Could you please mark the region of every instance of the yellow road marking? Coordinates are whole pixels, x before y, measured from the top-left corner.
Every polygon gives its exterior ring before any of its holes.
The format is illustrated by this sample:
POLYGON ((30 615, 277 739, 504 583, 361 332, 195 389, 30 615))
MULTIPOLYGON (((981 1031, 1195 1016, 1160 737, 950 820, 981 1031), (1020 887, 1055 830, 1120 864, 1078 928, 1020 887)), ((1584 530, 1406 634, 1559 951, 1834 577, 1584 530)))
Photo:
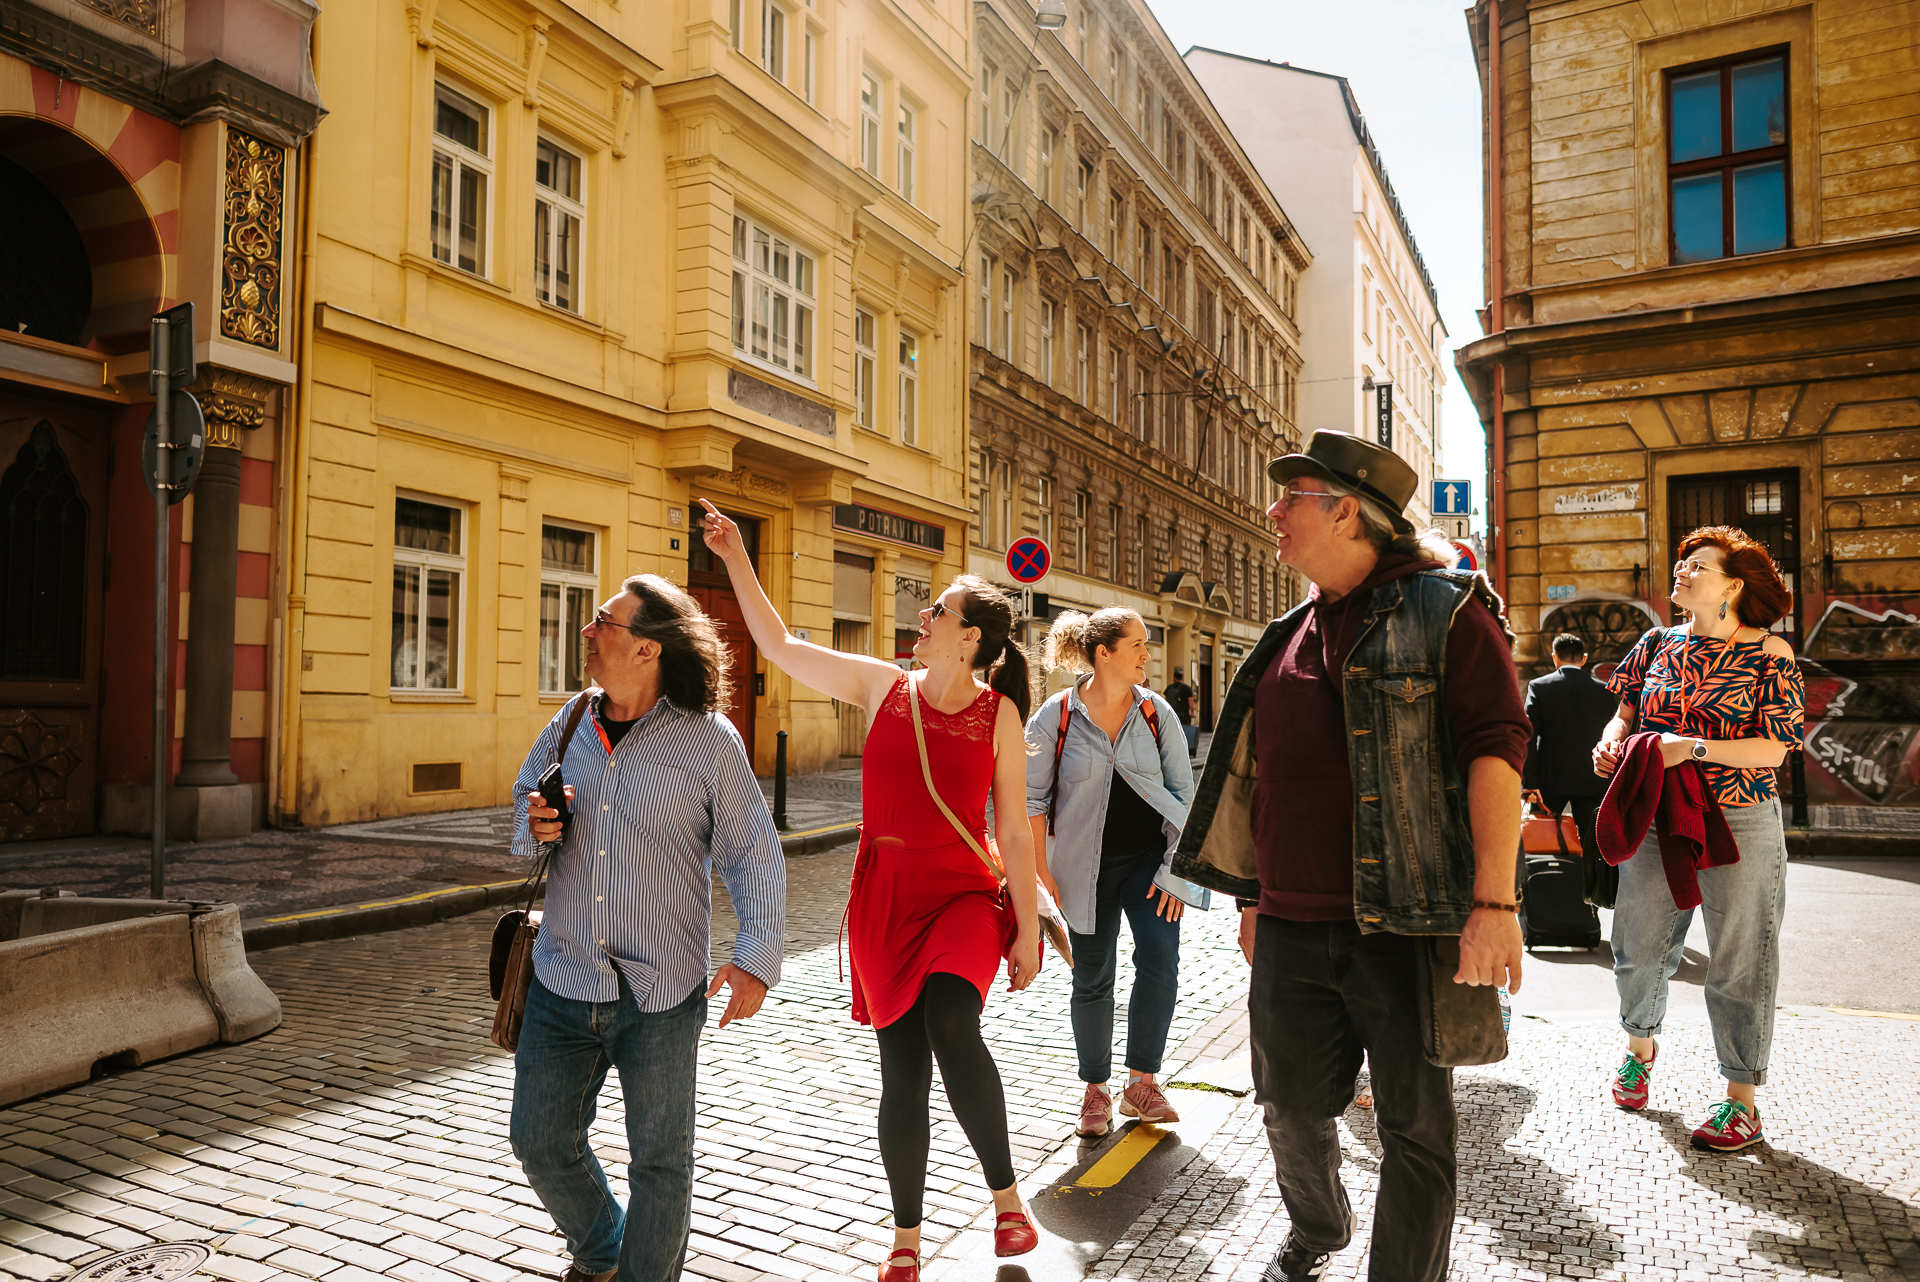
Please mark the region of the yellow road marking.
POLYGON ((1111 1188, 1118 1183, 1167 1136, 1167 1132, 1151 1124, 1143 1123, 1138 1125, 1075 1182, 1075 1187, 1101 1189, 1111 1188))
POLYGON ((1845 1008, 1837 1006, 1828 1006, 1831 1012, 1845 1015, 1915 1021, 1920 1021, 1920 1015, 1845 1008))
POLYGON ((491 889, 524 884, 524 877, 511 880, 470 886, 451 887, 404 897, 335 907, 265 919, 270 923, 307 919, 353 911, 419 902, 472 889, 491 889))
POLYGON ((799 832, 786 832, 780 834, 782 840, 808 837, 854 826, 845 822, 841 822, 799 832))

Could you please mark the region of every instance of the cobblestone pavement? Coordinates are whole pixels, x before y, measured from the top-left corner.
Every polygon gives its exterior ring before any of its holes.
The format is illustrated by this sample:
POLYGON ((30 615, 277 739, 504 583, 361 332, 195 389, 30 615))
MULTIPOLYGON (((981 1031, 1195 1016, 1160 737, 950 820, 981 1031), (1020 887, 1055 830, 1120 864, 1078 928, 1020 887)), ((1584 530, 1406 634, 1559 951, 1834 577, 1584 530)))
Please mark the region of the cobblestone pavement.
MULTIPOLYGON (((327 1281, 498 1282, 561 1270, 562 1245, 507 1150, 511 1060, 484 1041, 492 1017, 482 974, 490 920, 484 914, 410 931, 254 953, 251 963, 280 996, 287 1018, 280 1029, 244 1046, 210 1048, 0 1110, 0 1278, 56 1279, 95 1256, 160 1240, 217 1243, 208 1274, 241 1282, 324 1277, 327 1281)), ((789 860, 791 911, 785 979, 758 1017, 706 1036, 703 1054, 692 1275, 729 1282, 869 1276, 890 1242, 889 1205, 873 1133, 879 1080, 871 1033, 850 1023, 834 945, 852 850, 789 860)), ((1066 1019, 1067 974, 1054 957, 1024 995, 994 994, 984 1020, 1007 1084, 1016 1162, 1029 1172, 1069 1136, 1079 1094, 1066 1019)), ((970 1150, 938 1095, 925 1239, 930 1253, 979 1216, 988 1200, 970 1150)), ((1236 998, 1244 979, 1231 965, 1231 915, 1193 915, 1175 1044, 1236 998)), ((605 1094, 593 1137, 611 1172, 625 1166, 623 1115, 616 1087, 605 1094)), ((732 917, 718 894, 715 956, 728 952, 732 917)))
MULTIPOLYGON (((1920 1277, 1920 1150, 1911 1128, 1920 1125, 1920 1023, 1851 1017, 1816 1010, 1781 1017, 1773 1057, 1788 1069, 1762 1091, 1768 1145, 1735 1156, 1694 1152, 1687 1137, 1719 1089, 1704 1019, 1669 1020, 1650 1109, 1636 1117, 1603 1103, 1608 1071, 1618 1055, 1618 1030, 1600 1025, 1515 1027, 1511 1058, 1495 1066, 1457 1070, 1461 1183, 1453 1251, 1455 1278, 1765 1279, 1806 1276, 1860 1278, 1920 1277)), ((1287 1234, 1259 1112, 1248 1102, 1094 1268, 1095 1277, 1256 1280, 1287 1234)), ((1324 1275, 1331 1279, 1365 1278, 1381 1149, 1370 1112, 1351 1108, 1340 1124, 1344 1180, 1360 1220, 1356 1239, 1324 1275)))
MULTIPOLYGON (((511 807, 494 807, 311 829, 264 830, 242 839, 168 844, 165 894, 171 898, 236 902, 244 919, 302 912, 386 896, 400 896, 456 886, 494 884, 525 875, 525 862, 510 854, 511 807)), ((149 892, 149 842, 144 838, 94 837, 0 845, 0 889, 56 888, 84 895, 144 898, 149 892)), ((860 808, 858 769, 789 778, 788 821, 796 832, 859 821, 860 808)), ((761 779, 761 788, 772 801, 772 779, 761 779)))

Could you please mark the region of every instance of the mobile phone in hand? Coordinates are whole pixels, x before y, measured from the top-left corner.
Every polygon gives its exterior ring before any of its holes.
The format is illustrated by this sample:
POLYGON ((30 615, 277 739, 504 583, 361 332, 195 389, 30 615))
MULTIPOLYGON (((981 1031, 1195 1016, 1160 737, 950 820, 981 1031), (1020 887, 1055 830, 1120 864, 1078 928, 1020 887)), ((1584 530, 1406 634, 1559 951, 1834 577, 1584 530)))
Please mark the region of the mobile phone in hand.
POLYGON ((543 772, 535 786, 549 808, 557 811, 559 823, 564 827, 570 822, 571 816, 565 793, 564 781, 560 764, 555 762, 543 772))

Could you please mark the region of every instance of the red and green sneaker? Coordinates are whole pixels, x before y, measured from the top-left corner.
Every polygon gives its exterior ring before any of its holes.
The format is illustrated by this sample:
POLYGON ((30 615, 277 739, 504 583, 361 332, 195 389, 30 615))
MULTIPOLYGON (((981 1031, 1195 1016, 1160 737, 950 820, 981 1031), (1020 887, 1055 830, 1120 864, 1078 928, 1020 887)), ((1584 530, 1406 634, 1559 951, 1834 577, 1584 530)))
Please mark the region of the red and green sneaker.
POLYGON ((1622 1109, 1636 1112, 1646 1108, 1650 1087, 1650 1070, 1658 1054, 1658 1046, 1656 1041, 1653 1056, 1643 1061, 1630 1050, 1615 1074, 1612 1086, 1612 1099, 1622 1109))
POLYGON ((1736 1152, 1765 1141, 1757 1110, 1729 1097, 1712 1106, 1707 1122, 1692 1132, 1691 1145, 1696 1150, 1719 1152, 1736 1152))

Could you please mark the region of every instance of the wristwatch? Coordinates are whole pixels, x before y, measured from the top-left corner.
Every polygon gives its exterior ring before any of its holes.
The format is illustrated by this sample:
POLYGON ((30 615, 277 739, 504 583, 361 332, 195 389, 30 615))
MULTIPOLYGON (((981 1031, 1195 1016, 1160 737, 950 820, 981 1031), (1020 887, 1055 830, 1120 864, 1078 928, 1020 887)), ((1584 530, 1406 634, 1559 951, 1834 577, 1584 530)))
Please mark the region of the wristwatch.
POLYGON ((1691 750, 1691 755, 1694 760, 1704 761, 1707 756, 1708 750, 1706 741, 1702 739, 1696 739, 1691 750))

